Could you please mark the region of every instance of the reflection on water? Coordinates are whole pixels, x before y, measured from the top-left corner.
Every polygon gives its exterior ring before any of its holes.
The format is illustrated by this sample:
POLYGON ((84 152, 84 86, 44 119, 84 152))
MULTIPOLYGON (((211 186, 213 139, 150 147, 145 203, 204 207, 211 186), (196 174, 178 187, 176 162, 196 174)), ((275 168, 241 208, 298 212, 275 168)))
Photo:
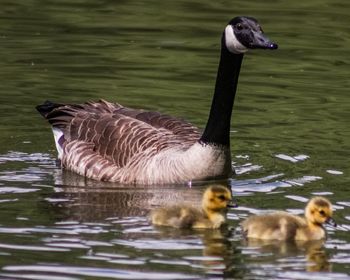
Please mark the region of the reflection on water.
POLYGON ((200 207, 203 190, 205 186, 198 187, 178 186, 174 187, 154 186, 145 187, 131 186, 122 186, 111 183, 102 183, 87 179, 65 170, 59 177, 61 184, 55 186, 56 191, 50 199, 52 206, 56 208, 55 211, 69 209, 70 218, 74 220, 85 221, 94 221, 116 216, 118 217, 143 216, 147 215, 152 208, 185 202, 200 207), (85 185, 89 185, 88 189, 85 185))
POLYGON ((309 272, 332 272, 332 266, 329 261, 329 257, 324 248, 324 240, 308 241, 285 242, 277 241, 257 240, 249 239, 245 241, 244 239, 242 253, 251 255, 251 257, 261 256, 261 261, 269 262, 271 258, 275 258, 277 256, 282 267, 288 267, 296 262, 302 262, 305 266, 305 270, 309 272))
MULTIPOLYGON (((245 240, 240 232, 238 224, 249 215, 273 209, 284 209, 295 214, 302 214, 307 196, 287 194, 285 190, 306 187, 322 179, 287 179, 283 173, 252 179, 233 180, 229 182, 240 207, 228 211, 229 226, 219 230, 189 230, 152 226, 148 219, 148 213, 154 207, 186 202, 199 207, 206 185, 190 186, 141 187, 135 186, 117 186, 111 183, 102 183, 87 179, 68 171, 61 171, 51 157, 22 153, 15 156, 0 156, 5 167, 16 162, 21 163, 18 170, 10 170, 15 174, 28 174, 28 163, 36 168, 36 174, 46 174, 49 170, 54 177, 55 185, 48 186, 41 175, 34 182, 30 181, 18 190, 10 186, 1 186, 3 195, 7 195, 7 201, 0 204, 8 212, 15 211, 19 213, 4 220, 0 227, 0 254, 9 257, 3 263, 0 275, 12 279, 79 279, 86 276, 102 279, 179 279, 227 278, 268 279, 279 277, 285 279, 302 279, 309 278, 308 273, 313 272, 315 279, 330 279, 335 275, 336 279, 347 279, 347 274, 333 272, 339 270, 338 266, 349 263, 350 247, 346 237, 336 239, 332 237, 339 232, 329 228, 330 239, 326 241, 299 242, 289 243, 269 241, 245 240), (17 256, 25 256, 27 251, 33 257, 17 262, 17 256), (29 203, 29 207, 23 207, 21 201, 29 203), (42 197, 38 204, 37 197, 42 197)), ((350 204, 344 200, 336 204, 336 213, 345 209, 350 204)), ((340 219, 340 232, 348 232, 350 225, 344 220, 340 219)), ((321 195, 333 195, 329 191, 321 195)), ((6 183, 23 182, 14 180, 6 183)))

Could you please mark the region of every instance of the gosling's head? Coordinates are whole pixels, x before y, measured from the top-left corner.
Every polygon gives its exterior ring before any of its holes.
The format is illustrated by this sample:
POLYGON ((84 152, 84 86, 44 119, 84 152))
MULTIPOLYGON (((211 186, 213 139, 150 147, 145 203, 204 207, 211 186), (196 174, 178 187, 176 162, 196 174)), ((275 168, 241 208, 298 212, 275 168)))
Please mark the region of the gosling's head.
POLYGON ((232 198, 230 190, 227 187, 219 185, 213 185, 215 186, 211 186, 206 189, 203 195, 202 206, 204 210, 216 212, 224 211, 227 207, 233 207, 235 206, 232 201, 232 198))
POLYGON ((224 33, 224 42, 227 49, 232 53, 238 54, 246 52, 249 49, 277 49, 278 45, 267 38, 258 22, 255 18, 251 17, 243 16, 239 16, 241 17, 236 17, 231 20, 226 27, 224 33))
POLYGON ((335 226, 337 225, 332 217, 333 211, 331 202, 327 199, 323 197, 314 197, 308 202, 306 207, 305 210, 305 216, 308 221, 314 224, 321 225, 325 223, 335 226))

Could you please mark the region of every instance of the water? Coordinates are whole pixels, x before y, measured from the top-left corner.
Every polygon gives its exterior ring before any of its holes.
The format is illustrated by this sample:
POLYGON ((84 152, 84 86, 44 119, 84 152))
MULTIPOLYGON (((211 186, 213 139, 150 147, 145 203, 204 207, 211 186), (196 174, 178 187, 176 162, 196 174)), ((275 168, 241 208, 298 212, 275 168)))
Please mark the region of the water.
POLYGON ((82 0, 76 1, 30 0, 17 2, 2 0, 0 15, 1 82, 0 87, 0 278, 5 279, 299 279, 350 279, 350 200, 348 196, 350 143, 349 117, 350 21, 348 14, 350 4, 344 0, 312 0, 304 2, 270 1, 253 1, 238 3, 230 1, 136 1, 102 1, 82 0), (269 37, 279 43, 279 51, 256 51, 245 55, 232 122, 232 152, 237 174, 231 181, 232 188, 240 207, 229 211, 229 228, 221 231, 184 231, 151 227, 147 219, 148 211, 156 206, 184 200, 197 204, 204 186, 156 187, 145 188, 113 185, 86 180, 69 172, 62 172, 56 165, 54 145, 49 127, 33 108, 47 99, 62 102, 77 102, 102 98, 132 107, 151 109, 183 117, 201 127, 205 125, 213 89, 218 59, 219 37, 227 21, 235 15, 252 15, 258 18, 269 37), (340 226, 328 229, 329 237, 325 244, 319 241, 305 244, 253 243, 244 241, 236 225, 249 214, 281 208, 300 215, 308 197, 319 194, 328 197, 335 205, 335 218, 340 226))

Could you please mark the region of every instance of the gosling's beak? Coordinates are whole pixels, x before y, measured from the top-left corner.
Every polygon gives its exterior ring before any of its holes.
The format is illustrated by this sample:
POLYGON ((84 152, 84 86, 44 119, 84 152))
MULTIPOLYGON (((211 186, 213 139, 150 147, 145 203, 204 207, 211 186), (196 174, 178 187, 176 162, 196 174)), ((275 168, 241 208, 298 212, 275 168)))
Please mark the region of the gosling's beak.
POLYGON ((232 200, 228 201, 227 206, 227 208, 234 208, 238 207, 238 204, 234 201, 231 199, 232 200))
POLYGON ((332 217, 329 217, 326 221, 325 223, 330 225, 334 227, 338 226, 337 225, 335 221, 332 217))

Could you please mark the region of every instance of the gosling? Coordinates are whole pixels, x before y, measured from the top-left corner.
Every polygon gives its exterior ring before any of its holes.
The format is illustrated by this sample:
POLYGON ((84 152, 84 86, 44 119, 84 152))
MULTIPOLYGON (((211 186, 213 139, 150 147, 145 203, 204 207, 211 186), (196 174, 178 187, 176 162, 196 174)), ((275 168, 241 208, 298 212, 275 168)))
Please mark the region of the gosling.
POLYGON ((206 189, 203 195, 202 202, 202 209, 198 209, 191 206, 183 205, 179 205, 156 209, 152 211, 150 215, 151 221, 154 225, 165 226, 169 226, 178 228, 207 229, 216 229, 221 227, 226 221, 226 217, 227 207, 232 207, 236 206, 232 202, 231 192, 226 187, 218 185, 211 186, 206 189))
POLYGON ((274 213, 263 215, 255 215, 250 217, 241 223, 245 237, 268 240, 284 240, 288 241, 295 240, 305 241, 326 239, 326 232, 323 226, 324 223, 330 224, 336 227, 336 224, 332 217, 333 210, 331 202, 327 199, 323 197, 313 197, 307 204, 305 210, 305 218, 280 211, 274 213))

